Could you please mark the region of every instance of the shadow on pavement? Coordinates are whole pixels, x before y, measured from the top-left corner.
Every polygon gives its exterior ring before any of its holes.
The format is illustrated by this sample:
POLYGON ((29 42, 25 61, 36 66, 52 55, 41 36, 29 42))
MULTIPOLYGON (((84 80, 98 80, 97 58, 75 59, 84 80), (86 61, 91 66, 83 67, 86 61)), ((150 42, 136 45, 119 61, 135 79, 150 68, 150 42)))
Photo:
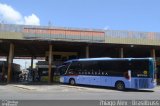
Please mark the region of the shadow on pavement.
POLYGON ((132 89, 128 89, 123 92, 148 92, 146 93, 151 92, 155 92, 155 91, 151 89, 152 90, 148 90, 144 89, 142 90, 132 89))
MULTIPOLYGON (((120 91, 115 88, 113 87, 100 86, 86 85, 75 85, 77 86, 89 88, 103 89, 110 90, 111 90, 120 91)), ((143 89, 140 90, 134 89, 126 89, 121 92, 154 92, 154 90, 150 89, 152 90, 145 89, 141 90, 143 89)), ((65 85, 67 85, 66 83, 65 85)))
POLYGON ((0 83, 0 86, 4 86, 8 84, 6 83, 0 83))
POLYGON ((54 82, 50 83, 46 82, 30 82, 26 83, 21 83, 24 85, 60 85, 60 83, 54 82))
POLYGON ((0 85, 6 85, 10 84, 23 85, 59 85, 61 83, 54 82, 50 83, 46 82, 15 82, 17 83, 13 82, 11 83, 0 83, 0 85))

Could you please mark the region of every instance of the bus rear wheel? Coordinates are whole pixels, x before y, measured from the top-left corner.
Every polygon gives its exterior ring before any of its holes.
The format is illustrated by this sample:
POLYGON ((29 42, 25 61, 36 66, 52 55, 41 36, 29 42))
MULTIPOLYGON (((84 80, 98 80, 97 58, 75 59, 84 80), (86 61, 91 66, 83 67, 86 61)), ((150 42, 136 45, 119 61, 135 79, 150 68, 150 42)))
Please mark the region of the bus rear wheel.
POLYGON ((69 82, 70 85, 75 85, 76 84, 74 79, 70 79, 69 82))
POLYGON ((117 90, 122 90, 120 91, 125 90, 125 84, 121 81, 117 81, 119 82, 116 82, 115 86, 117 90))

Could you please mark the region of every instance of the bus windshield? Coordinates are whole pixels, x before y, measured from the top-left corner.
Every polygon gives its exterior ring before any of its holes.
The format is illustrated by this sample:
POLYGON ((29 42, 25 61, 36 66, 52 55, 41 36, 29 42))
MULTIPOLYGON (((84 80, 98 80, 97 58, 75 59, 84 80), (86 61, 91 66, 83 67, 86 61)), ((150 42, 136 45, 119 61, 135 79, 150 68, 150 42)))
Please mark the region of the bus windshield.
POLYGON ((71 63, 64 63, 62 66, 58 67, 58 71, 60 72, 60 75, 62 75, 66 74, 66 72, 70 64, 71 63))

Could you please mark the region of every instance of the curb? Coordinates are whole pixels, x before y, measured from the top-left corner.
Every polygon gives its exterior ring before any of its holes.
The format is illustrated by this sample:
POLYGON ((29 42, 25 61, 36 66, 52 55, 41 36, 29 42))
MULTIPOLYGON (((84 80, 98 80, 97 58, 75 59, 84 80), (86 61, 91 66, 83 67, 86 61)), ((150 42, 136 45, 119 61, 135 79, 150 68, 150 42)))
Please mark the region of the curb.
POLYGON ((37 90, 35 88, 27 87, 20 85, 12 85, 15 87, 28 90, 37 90))

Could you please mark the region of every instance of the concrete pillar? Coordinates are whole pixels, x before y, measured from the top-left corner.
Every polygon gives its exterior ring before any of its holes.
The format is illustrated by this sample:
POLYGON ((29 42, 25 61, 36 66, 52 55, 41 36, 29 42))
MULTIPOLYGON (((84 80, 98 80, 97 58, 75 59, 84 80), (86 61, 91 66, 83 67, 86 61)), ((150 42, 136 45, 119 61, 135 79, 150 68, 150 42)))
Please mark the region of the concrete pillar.
MULTIPOLYGON (((156 54, 155 49, 151 49, 151 57, 155 59, 155 64, 156 68, 155 66, 156 69, 154 70, 157 70, 157 66, 156 59, 156 54)), ((157 79, 157 76, 156 77, 157 79)))
POLYGON ((156 56, 155 49, 151 49, 151 57, 156 58, 156 56))
POLYGON ((5 66, 3 62, 2 67, 2 79, 0 80, 4 81, 5 73, 5 66))
POLYGON ((32 81, 34 82, 35 77, 35 73, 33 69, 33 56, 31 59, 31 65, 30 69, 32 74, 32 81))
POLYGON ((31 59, 31 69, 33 69, 33 56, 31 59))
POLYGON ((52 45, 50 43, 49 48, 49 54, 48 58, 49 62, 48 73, 48 82, 51 83, 52 79, 51 80, 52 76, 52 45))
POLYGON ((86 58, 89 58, 89 45, 87 45, 86 48, 86 58))
POLYGON ((124 58, 124 53, 123 48, 120 48, 119 50, 119 54, 120 58, 124 58))
POLYGON ((11 77, 12 73, 12 65, 14 52, 14 44, 12 43, 11 42, 10 46, 8 60, 8 72, 7 79, 7 83, 10 83, 11 81, 11 79, 12 75, 11 77))

